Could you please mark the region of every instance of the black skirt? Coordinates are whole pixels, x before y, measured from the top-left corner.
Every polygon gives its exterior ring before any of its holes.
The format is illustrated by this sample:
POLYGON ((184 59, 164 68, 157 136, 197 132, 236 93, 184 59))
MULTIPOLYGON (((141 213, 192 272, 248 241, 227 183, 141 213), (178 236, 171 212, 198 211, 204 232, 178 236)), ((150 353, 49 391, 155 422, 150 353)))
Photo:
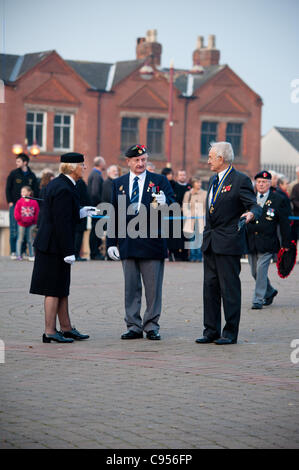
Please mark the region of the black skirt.
POLYGON ((64 262, 63 257, 60 255, 45 253, 35 249, 35 258, 30 289, 30 293, 61 298, 69 295, 70 279, 70 264, 64 262))

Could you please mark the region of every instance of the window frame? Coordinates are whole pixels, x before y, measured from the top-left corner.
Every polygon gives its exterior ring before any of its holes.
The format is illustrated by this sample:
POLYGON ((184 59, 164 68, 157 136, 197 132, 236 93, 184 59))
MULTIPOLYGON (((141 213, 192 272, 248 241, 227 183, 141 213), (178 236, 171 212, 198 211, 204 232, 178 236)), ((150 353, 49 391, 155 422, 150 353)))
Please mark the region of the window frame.
POLYGON ((228 121, 226 125, 226 141, 231 143, 232 146, 234 151, 234 155, 235 159, 242 159, 243 137, 244 122, 230 122, 228 121), (230 136, 235 137, 240 137, 239 148, 239 153, 237 154, 235 150, 233 142, 228 138, 227 130, 229 125, 239 125, 241 130, 240 129, 240 134, 235 133, 237 132, 232 132, 230 135, 230 136))
POLYGON ((206 121, 201 121, 200 143, 200 157, 207 160, 209 154, 210 142, 214 142, 217 141, 219 121, 209 120, 204 120, 206 121), (206 142, 207 152, 205 153, 202 152, 202 142, 203 136, 208 136, 210 135, 214 137, 209 138, 209 142, 206 142), (205 124, 215 124, 216 126, 216 130, 212 132, 213 131, 207 130, 209 131, 203 131, 203 125, 205 124))
POLYGON ((46 151, 47 145, 47 112, 36 109, 29 108, 27 109, 26 110, 25 131, 25 132, 27 143, 29 147, 35 143, 35 142, 40 146, 40 150, 42 151, 46 151), (43 115, 43 119, 41 127, 42 129, 42 142, 40 143, 37 141, 36 136, 36 127, 38 124, 36 117, 37 114, 41 114, 43 115), (33 139, 32 143, 29 143, 27 135, 27 126, 29 125, 33 125, 33 139), (35 116, 33 121, 28 121, 28 114, 31 113, 35 116))
POLYGON ((139 132, 140 118, 135 116, 123 116, 121 117, 120 142, 120 149, 121 153, 122 153, 127 150, 130 146, 136 144, 139 140, 139 132), (128 139, 127 138, 124 142, 123 136, 123 132, 128 132, 133 131, 134 128, 130 128, 130 127, 123 128, 123 125, 124 119, 133 120, 137 121, 136 122, 136 135, 132 140, 128 139))
POLYGON ((74 145, 74 114, 66 111, 56 111, 54 112, 53 125, 53 150, 59 152, 68 152, 73 151, 74 145), (59 127, 60 131, 60 143, 63 142, 63 135, 62 137, 62 141, 61 138, 61 133, 64 127, 69 127, 70 131, 69 136, 69 147, 55 147, 55 127, 59 127), (59 126, 55 121, 55 117, 59 115, 59 116, 65 117, 63 116, 69 116, 70 118, 70 123, 68 126, 63 124, 62 122, 59 126))
MULTIPOLYGON (((158 157, 163 156, 164 152, 165 140, 165 119, 161 118, 151 117, 149 117, 147 121, 147 147, 148 147, 151 154, 158 157), (151 133, 151 131, 154 137, 154 141, 157 135, 159 135, 161 139, 161 148, 160 152, 157 152, 155 148, 151 147, 150 143, 149 142, 149 133, 151 133), (155 128, 149 129, 149 122, 152 121, 156 121, 154 122, 160 121, 162 124, 161 129, 155 128)), ((156 146, 156 142, 154 142, 155 144, 156 146)))

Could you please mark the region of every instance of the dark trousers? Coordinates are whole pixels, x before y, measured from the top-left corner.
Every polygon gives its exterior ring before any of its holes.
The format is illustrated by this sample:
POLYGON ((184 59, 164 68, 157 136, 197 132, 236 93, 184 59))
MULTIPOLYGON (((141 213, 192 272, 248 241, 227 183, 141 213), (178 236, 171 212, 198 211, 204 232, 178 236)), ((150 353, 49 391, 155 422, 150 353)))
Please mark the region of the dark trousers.
POLYGON ((217 338, 221 336, 234 340, 237 340, 240 319, 241 307, 241 285, 239 276, 241 268, 240 260, 240 256, 224 255, 215 254, 210 247, 204 253, 204 283, 203 287, 204 307, 204 335, 213 338, 217 338), (221 298, 223 303, 225 322, 226 322, 221 335, 221 298))
POLYGON ((95 218, 91 220, 91 228, 89 240, 90 252, 90 257, 93 258, 100 254, 99 249, 102 243, 102 242, 101 238, 97 237, 96 233, 95 232, 96 222, 97 224, 98 219, 95 218))
POLYGON ((79 230, 75 232, 74 249, 75 247, 75 256, 77 259, 80 255, 83 238, 84 231, 80 230, 79 232, 79 230))

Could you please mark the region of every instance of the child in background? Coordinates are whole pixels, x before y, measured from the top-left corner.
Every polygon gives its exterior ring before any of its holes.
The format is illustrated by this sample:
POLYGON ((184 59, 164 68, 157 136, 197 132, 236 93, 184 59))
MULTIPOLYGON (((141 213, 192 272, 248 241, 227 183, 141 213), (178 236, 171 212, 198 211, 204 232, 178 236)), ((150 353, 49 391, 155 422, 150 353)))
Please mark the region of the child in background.
POLYGON ((17 260, 22 260, 21 250, 23 241, 27 239, 29 254, 29 261, 34 261, 33 242, 33 230, 35 229, 37 222, 39 210, 39 206, 37 201, 35 200, 28 199, 28 196, 33 196, 33 192, 30 186, 23 186, 21 189, 21 198, 17 202, 15 207, 14 214, 16 220, 18 224, 18 230, 17 247, 16 245, 17 253, 17 260))

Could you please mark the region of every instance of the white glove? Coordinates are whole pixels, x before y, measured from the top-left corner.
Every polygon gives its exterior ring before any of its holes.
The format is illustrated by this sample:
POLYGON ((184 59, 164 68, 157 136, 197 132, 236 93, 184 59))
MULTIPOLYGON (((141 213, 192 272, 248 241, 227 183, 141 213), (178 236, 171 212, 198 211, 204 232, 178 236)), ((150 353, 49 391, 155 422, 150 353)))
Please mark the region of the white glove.
POLYGON ((84 207, 80 209, 80 218, 82 218, 96 214, 96 207, 90 206, 84 206, 84 207))
POLYGON ((152 193, 152 197, 155 197, 158 204, 161 205, 165 204, 166 202, 166 197, 163 191, 161 190, 159 193, 159 194, 152 193))
POLYGON ((117 260, 116 261, 120 260, 120 256, 118 248, 115 246, 111 246, 113 247, 109 247, 107 251, 108 256, 113 260, 117 260))
POLYGON ((66 263, 71 265, 74 264, 74 263, 76 259, 75 260, 75 255, 72 255, 65 257, 64 260, 66 263))

